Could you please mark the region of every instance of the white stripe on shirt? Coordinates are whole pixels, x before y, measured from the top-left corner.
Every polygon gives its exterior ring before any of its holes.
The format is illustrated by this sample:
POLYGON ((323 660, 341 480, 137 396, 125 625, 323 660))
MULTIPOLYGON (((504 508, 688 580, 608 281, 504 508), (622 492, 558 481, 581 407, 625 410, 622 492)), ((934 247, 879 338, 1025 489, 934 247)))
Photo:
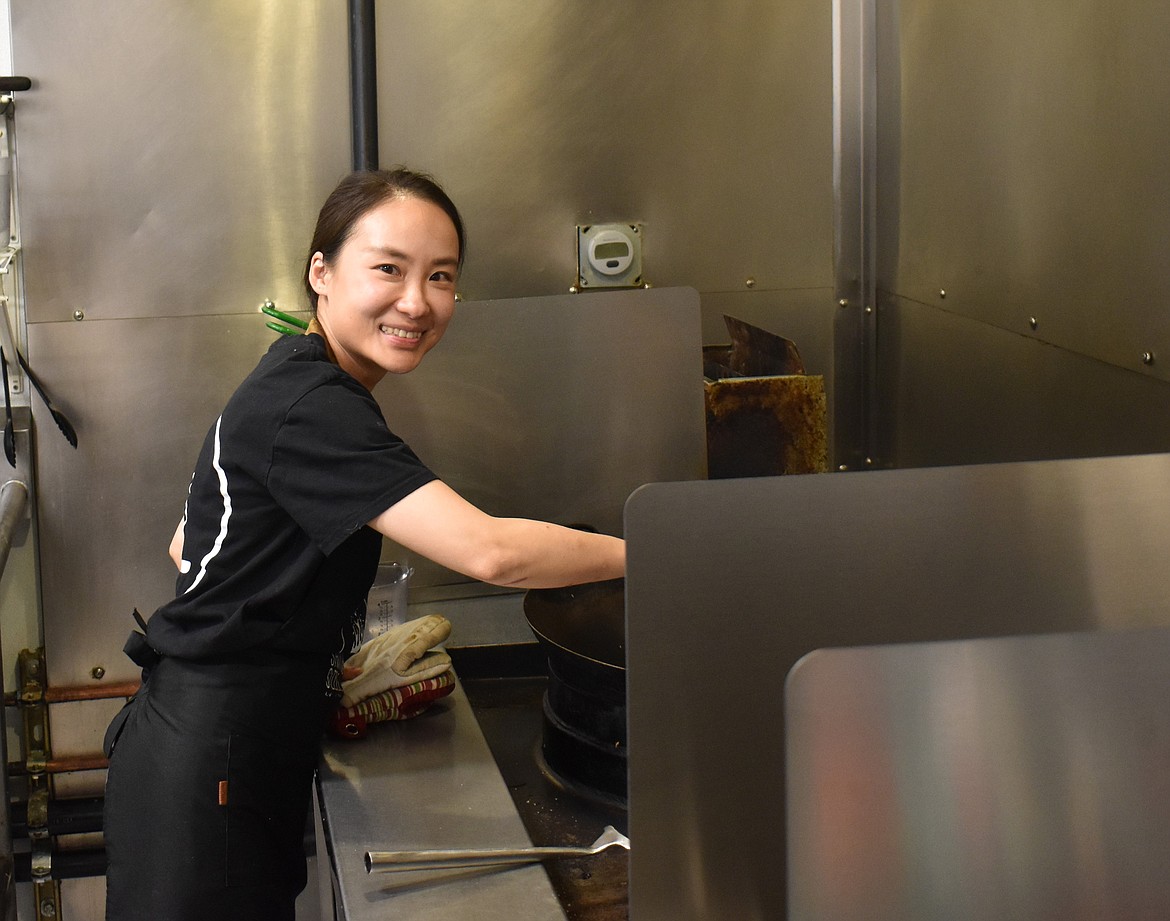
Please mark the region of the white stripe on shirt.
POLYGON ((221 518, 220 529, 212 548, 205 557, 201 560, 200 569, 190 586, 185 590, 184 594, 188 593, 196 587, 206 574, 208 565, 219 553, 227 534, 228 524, 232 511, 231 499, 229 494, 226 474, 220 464, 221 445, 220 438, 221 416, 217 421, 215 429, 212 465, 218 477, 220 488, 220 493, 223 499, 224 510, 221 518))

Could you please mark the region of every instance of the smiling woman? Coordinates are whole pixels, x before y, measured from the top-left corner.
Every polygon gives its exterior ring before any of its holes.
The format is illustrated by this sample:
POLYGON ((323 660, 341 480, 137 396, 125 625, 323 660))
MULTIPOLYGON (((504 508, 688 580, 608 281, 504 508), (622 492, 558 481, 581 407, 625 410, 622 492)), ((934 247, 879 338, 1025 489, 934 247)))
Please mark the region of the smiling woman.
POLYGON ((363 636, 365 600, 380 558, 382 534, 444 566, 488 582, 525 587, 551 587, 621 577, 626 564, 623 540, 537 521, 489 516, 442 483, 388 426, 370 390, 386 373, 409 373, 441 339, 455 311, 455 286, 463 255, 463 227, 458 212, 440 187, 423 174, 399 170, 354 174, 342 182, 323 206, 306 262, 305 284, 315 315, 305 336, 281 337, 237 390, 205 438, 170 552, 179 571, 175 595, 126 646, 143 671, 142 689, 114 720, 105 738, 110 764, 106 787, 107 921, 134 919, 293 919, 295 897, 306 881, 302 841, 322 729, 337 705, 346 661, 363 636))
POLYGON ((461 256, 461 234, 447 212, 431 200, 395 192, 354 223, 343 246, 331 260, 320 250, 312 252, 306 278, 316 298, 316 320, 339 365, 370 390, 387 373, 403 373, 413 370, 444 333, 455 309, 455 284, 461 256))

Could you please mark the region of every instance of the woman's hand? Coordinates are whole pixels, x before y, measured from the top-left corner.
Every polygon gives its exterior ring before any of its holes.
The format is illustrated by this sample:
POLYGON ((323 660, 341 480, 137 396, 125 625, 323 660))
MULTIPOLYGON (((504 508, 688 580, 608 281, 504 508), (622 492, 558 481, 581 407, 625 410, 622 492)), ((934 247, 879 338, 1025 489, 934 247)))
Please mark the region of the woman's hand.
POLYGON ((417 489, 368 523, 376 530, 405 547, 457 572, 491 584, 528 588, 547 588, 623 577, 625 573, 625 543, 619 538, 527 519, 490 517, 437 479, 417 489))

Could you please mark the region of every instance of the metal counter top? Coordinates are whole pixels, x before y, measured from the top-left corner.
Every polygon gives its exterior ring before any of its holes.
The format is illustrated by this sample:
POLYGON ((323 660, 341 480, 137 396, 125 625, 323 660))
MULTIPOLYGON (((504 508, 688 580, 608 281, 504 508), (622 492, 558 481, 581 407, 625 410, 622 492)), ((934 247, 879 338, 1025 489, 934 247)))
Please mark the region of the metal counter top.
POLYGON ((367 873, 363 860, 367 850, 529 846, 531 842, 463 691, 458 685, 453 693, 413 720, 375 724, 361 741, 327 741, 318 773, 317 787, 339 915, 347 921, 394 918, 398 921, 447 921, 460 917, 473 917, 480 921, 565 921, 544 867, 537 865, 501 869, 453 870, 400 873, 367 873))

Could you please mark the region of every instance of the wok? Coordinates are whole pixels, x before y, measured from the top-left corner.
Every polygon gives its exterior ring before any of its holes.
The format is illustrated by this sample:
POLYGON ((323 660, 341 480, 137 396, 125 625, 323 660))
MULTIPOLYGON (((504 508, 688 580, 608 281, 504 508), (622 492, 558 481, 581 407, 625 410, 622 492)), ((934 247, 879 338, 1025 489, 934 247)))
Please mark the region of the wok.
POLYGON ((583 671, 591 679, 602 678, 608 683, 617 683, 624 688, 625 654, 625 625, 624 578, 561 588, 528 590, 524 600, 524 612, 531 628, 550 656, 568 666, 571 672, 583 671))
POLYGON ((527 620, 548 658, 549 681, 544 701, 544 731, 541 750, 549 768, 565 783, 624 803, 626 791, 625 601, 624 579, 558 588, 527 591, 523 604, 527 620))

